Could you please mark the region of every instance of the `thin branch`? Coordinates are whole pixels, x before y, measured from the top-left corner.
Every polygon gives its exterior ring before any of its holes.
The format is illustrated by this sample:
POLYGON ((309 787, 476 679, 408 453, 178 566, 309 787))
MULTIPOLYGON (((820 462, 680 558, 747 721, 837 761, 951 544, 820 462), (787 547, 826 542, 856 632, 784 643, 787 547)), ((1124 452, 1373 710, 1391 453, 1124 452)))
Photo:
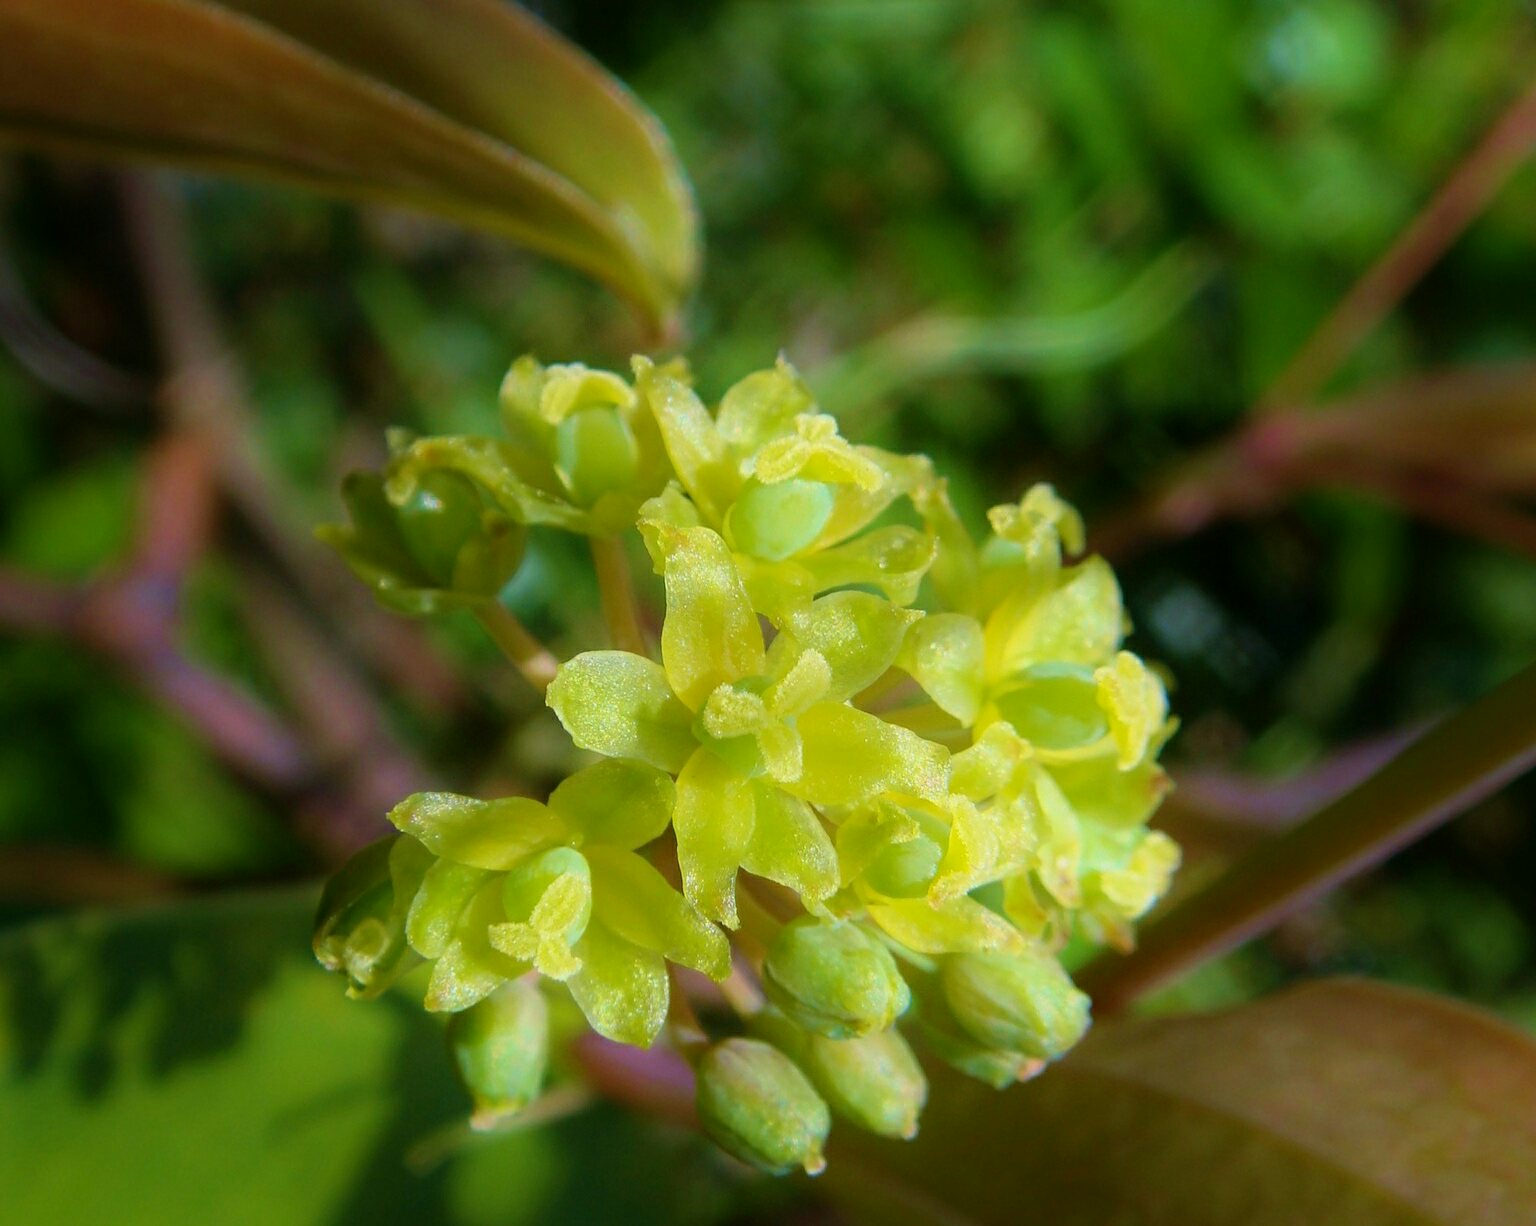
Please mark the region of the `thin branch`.
POLYGON ((0 896, 6 903, 50 906, 121 905, 161 898, 180 892, 183 886, 174 879, 153 870, 89 848, 28 844, 8 844, 0 853, 0 896))
POLYGON ((1289 916, 1478 803, 1536 765, 1536 666, 1532 666, 1462 711, 1442 721, 1367 780, 1291 830, 1254 848, 1207 888, 1176 905, 1144 927, 1137 950, 1126 958, 1104 957, 1089 965, 1078 978, 1101 1012, 1110 1014, 1198 965, 1268 931, 1289 916))
POLYGON ((1304 401, 1317 392, 1355 349, 1449 249, 1513 173, 1536 148, 1536 85, 1535 81, 1511 103, 1387 251, 1354 284, 1275 379, 1260 401, 1265 411, 1304 401))
POLYGON ((487 633, 530 684, 542 693, 553 680, 560 662, 536 637, 532 635, 512 613, 499 603, 492 602, 476 608, 476 618, 487 633))
POLYGON ((591 536, 589 540, 605 620, 612 643, 616 649, 642 655, 649 655, 649 648, 641 620, 628 561, 621 538, 591 536))
POLYGON ((1388 249, 1355 283, 1258 399, 1246 419, 1231 435, 1177 465, 1155 490, 1102 519, 1093 535, 1093 549, 1112 559, 1123 558, 1159 540, 1184 539, 1227 516, 1262 511, 1296 488, 1273 479, 1277 465, 1269 461, 1286 458, 1292 438, 1284 418, 1326 383, 1359 343, 1381 322, 1474 220, 1512 173, 1536 148, 1536 84, 1532 84, 1506 109, 1388 249))
POLYGON ((427 708, 441 711, 462 701, 464 687, 455 673, 439 660, 425 636, 407 623, 382 615, 363 594, 315 545, 302 514, 303 501, 265 461, 256 443, 255 411, 217 325, 214 308, 193 264, 188 247, 182 200, 141 172, 122 175, 124 209, 159 339, 173 377, 165 383, 161 399, 169 418, 205 438, 215 461, 221 485, 262 543, 317 609, 341 611, 335 627, 374 671, 427 708))
POLYGON ((78 589, 23 574, 10 568, 0 567, 0 629, 13 632, 42 633, 60 632, 73 621, 81 598, 78 589))

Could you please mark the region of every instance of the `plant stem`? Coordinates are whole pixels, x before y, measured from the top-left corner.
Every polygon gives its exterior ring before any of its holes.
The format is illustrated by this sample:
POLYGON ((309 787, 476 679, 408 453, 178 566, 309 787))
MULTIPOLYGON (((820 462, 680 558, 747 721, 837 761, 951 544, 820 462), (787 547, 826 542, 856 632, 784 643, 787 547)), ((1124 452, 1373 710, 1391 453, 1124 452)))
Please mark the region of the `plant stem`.
POLYGON ((1534 82, 1505 110, 1393 244, 1349 290, 1273 382, 1261 401, 1264 410, 1295 404, 1312 396, 1365 338, 1451 246, 1536 146, 1536 86, 1534 82))
POLYGON ((557 658, 535 637, 522 624, 512 613, 499 603, 493 601, 478 607, 475 614, 482 627, 529 683, 542 693, 553 680, 559 665, 557 658))
POLYGON ((1534 664, 1462 711, 1439 723, 1368 779, 1295 828, 1253 849, 1204 890, 1180 903, 1144 928, 1137 951, 1127 957, 1097 959, 1077 978, 1102 1013, 1118 1011, 1142 995, 1273 927, 1291 914, 1459 814, 1536 765, 1536 668, 1534 664))
POLYGON ((620 538, 592 536, 588 539, 598 581, 603 612, 609 635, 616 649, 641 655, 649 655, 649 648, 641 622, 630 570, 620 538))

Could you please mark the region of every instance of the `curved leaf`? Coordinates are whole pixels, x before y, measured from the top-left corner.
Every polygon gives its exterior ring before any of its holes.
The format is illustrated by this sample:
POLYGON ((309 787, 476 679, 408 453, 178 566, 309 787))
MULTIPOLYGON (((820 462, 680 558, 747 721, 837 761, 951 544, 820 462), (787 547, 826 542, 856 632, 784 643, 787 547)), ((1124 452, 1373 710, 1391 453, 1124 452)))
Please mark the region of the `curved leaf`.
POLYGON ((697 271, 697 227, 687 186, 659 126, 613 78, 526 12, 491 0, 227 0, 0 0, 0 45, 6 48, 6 71, 0 75, 0 139, 166 161, 189 167, 294 182, 343 195, 414 207, 500 232, 601 279, 660 325, 667 326, 697 271))
POLYGON ((1279 1226, 1302 1222, 1346 1222, 1354 1226, 1430 1226, 1437 1223, 1499 1226, 1536 1221, 1536 1041, 1462 1005, 1387 985, 1341 980, 1313 984, 1234 1010, 1204 1016, 1124 1022, 1103 1027, 1037 1081, 1000 1093, 953 1076, 936 1078, 918 1141, 908 1144, 849 1138, 845 1154, 833 1147, 825 1183, 858 1220, 889 1223, 1017 1223, 1022 1217, 1063 1226, 1135 1221, 1140 1226, 1279 1226))

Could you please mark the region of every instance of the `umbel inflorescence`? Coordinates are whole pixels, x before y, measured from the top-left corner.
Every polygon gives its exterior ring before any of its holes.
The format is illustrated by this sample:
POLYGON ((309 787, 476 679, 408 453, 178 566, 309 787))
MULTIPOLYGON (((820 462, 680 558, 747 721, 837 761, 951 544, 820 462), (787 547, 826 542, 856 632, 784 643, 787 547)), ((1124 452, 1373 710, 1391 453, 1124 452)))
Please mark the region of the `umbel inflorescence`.
POLYGON ((1090 1010, 1058 959, 1066 945, 1127 947, 1134 923, 1168 887, 1178 847, 1146 824, 1167 785, 1155 757, 1172 728, 1161 680, 1121 644, 1127 622, 1110 566, 1083 552, 1081 519, 1044 484, 989 513, 990 532, 977 544, 926 459, 848 443, 787 363, 748 375, 710 413, 692 389, 685 366, 635 359, 633 377, 520 359, 501 388, 502 437, 395 438, 385 472, 353 476, 345 491, 351 522, 324 532, 387 606, 417 615, 460 606, 478 612, 526 667, 539 649, 495 602, 518 566, 529 524, 591 535, 616 642, 560 662, 545 697, 575 745, 597 757, 542 800, 426 793, 405 798, 388 816, 400 832, 362 851, 329 883, 316 925, 315 952, 368 998, 424 963, 425 1007, 449 1014, 452 1049, 483 1124, 520 1110, 541 1092, 553 1019, 573 1001, 593 1032, 644 1048, 665 1035, 695 1066, 700 1121, 727 1151, 766 1170, 820 1169, 831 1113, 882 1135, 913 1136, 927 1089, 912 1041, 958 1070, 1000 1087, 1038 1072, 1083 1036, 1090 1010), (665 586, 658 651, 632 616, 616 542, 637 531, 665 586), (669 963, 721 983, 716 1006, 695 1010, 676 988, 669 963))

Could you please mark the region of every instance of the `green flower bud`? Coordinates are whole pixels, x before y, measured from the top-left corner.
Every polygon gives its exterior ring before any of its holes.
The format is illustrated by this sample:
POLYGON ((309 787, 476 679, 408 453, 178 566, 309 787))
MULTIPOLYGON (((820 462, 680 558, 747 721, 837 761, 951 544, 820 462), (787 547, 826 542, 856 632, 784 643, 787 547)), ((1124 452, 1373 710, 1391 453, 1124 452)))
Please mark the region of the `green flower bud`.
POLYGON ((407 500, 396 508, 396 519, 401 539, 409 554, 437 586, 453 587, 454 575, 461 548, 480 531, 482 503, 469 479, 450 471, 428 471, 421 474, 407 500))
POLYGON ((406 944, 406 910, 433 857, 415 839, 395 834, 359 850, 326 885, 317 912, 312 941, 315 956, 327 970, 344 972, 348 979, 348 995, 358 999, 375 997, 420 960, 406 944))
POLYGON ((831 517, 835 501, 833 490, 823 482, 789 479, 772 484, 749 482, 726 516, 726 534, 737 550, 767 561, 780 561, 795 555, 815 541, 831 517))
POLYGON ((930 1022, 926 1013, 918 1026, 924 1042, 931 1052, 957 1071, 996 1089, 1004 1089, 1017 1082, 1028 1080, 1044 1069, 1046 1061, 1029 1058, 1018 1052, 987 1048, 959 1034, 957 1029, 930 1022))
POLYGON ((927 1097, 927 1081, 912 1049, 895 1027, 854 1039, 837 1040, 818 1035, 808 1036, 801 1062, 808 1076, 836 1113, 878 1135, 911 1139, 918 1132, 918 1120, 927 1097))
POLYGON ((945 999, 961 1030, 984 1047, 1019 1052, 1029 1057, 1050 1060, 1058 1057, 1075 1045, 1088 1028, 1090 1003, 1054 958, 1036 953, 983 952, 954 955, 945 960, 941 973, 945 999))
POLYGON ((803 916, 786 925, 775 938, 764 963, 764 981, 769 998, 794 1021, 809 1030, 835 1039, 846 1039, 886 1029, 908 1008, 911 994, 888 949, 855 924, 803 916))
POLYGON ((351 522, 322 526, 316 534, 336 548, 353 571, 386 606, 409 615, 424 615, 494 597, 521 565, 527 530, 502 512, 486 507, 477 486, 463 475, 444 469, 415 469, 402 475, 397 465, 389 481, 376 472, 350 474, 342 489, 351 522), (393 501, 386 490, 391 481, 399 481, 404 491, 403 503, 393 501))
POLYGON ((555 468, 577 504, 589 507, 605 494, 626 489, 636 480, 640 463, 640 450, 633 431, 615 407, 589 407, 572 413, 561 420, 555 431, 555 468))
POLYGON ((830 1128, 829 1108, 794 1061, 771 1045, 754 1039, 731 1038, 709 1049, 698 1064, 696 1101, 699 1118, 706 1133, 729 1154, 771 1174, 783 1174, 799 1166, 812 1176, 824 1169, 823 1147, 830 1128))
POLYGON ((459 1079, 474 1101, 473 1128, 488 1129, 516 1113, 538 1096, 545 1074, 549 1047, 549 1016, 545 998, 536 986, 525 981, 513 981, 466 1010, 453 1014, 447 1026, 447 1037, 459 1079))

